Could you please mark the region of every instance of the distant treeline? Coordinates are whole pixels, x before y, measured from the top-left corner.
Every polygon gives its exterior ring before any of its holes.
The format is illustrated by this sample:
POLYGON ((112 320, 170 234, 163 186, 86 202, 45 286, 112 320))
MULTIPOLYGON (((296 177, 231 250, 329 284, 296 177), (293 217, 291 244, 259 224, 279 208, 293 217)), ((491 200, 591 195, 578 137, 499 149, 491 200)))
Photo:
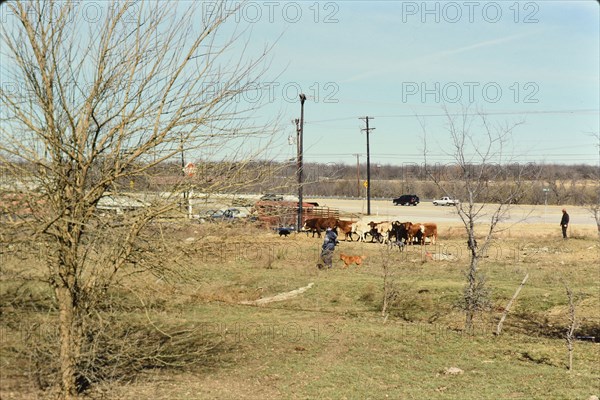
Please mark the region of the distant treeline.
MULTIPOLYGON (((481 166, 475 164, 460 169, 454 164, 426 164, 406 163, 402 165, 371 164, 371 197, 391 199, 402 194, 416 194, 422 199, 431 199, 446 195, 465 200, 463 179, 469 175, 485 181, 489 189, 482 194, 478 201, 495 202, 501 200, 502 194, 519 180, 525 182, 515 202, 523 204, 539 204, 562 205, 567 204, 580 205, 598 202, 600 198, 599 167, 590 165, 526 164, 486 165, 481 176, 481 166), (442 183, 446 194, 436 182, 442 183)), ((265 162, 246 161, 237 163, 218 163, 214 162, 198 163, 196 174, 188 180, 200 191, 215 191, 235 193, 274 193, 288 195, 297 195, 297 168, 295 163, 265 162)), ((306 163, 303 169, 304 195, 311 197, 327 196, 354 197, 365 197, 364 183, 367 178, 366 165, 349 165, 341 163, 306 163)), ((135 184, 136 189, 164 190, 183 175, 180 164, 163 164, 155 169, 155 174, 143 177, 145 184, 135 184)))
MULTIPOLYGON (((600 171, 598 166, 582 165, 530 164, 486 165, 485 169, 478 165, 472 165, 461 168, 451 164, 426 164, 384 165, 371 166, 371 196, 381 198, 393 198, 403 194, 416 194, 422 199, 434 199, 446 194, 464 200, 466 195, 464 179, 480 179, 486 186, 479 201, 494 202, 500 201, 502 194, 515 187, 519 180, 523 183, 515 202, 523 204, 553 204, 557 205, 570 204, 578 205, 589 204, 600 201, 600 171)), ((304 192, 310 196, 345 196, 356 197, 365 195, 366 165, 356 166, 326 164, 328 165, 309 165, 306 172, 307 182, 304 192)))
MULTIPOLYGON (((543 204, 547 200, 548 204, 560 205, 567 204, 581 205, 598 202, 600 198, 600 170, 598 166, 582 164, 576 165, 542 164, 488 164, 482 169, 480 165, 471 165, 461 168, 454 164, 428 164, 406 163, 402 165, 371 164, 371 197, 376 198, 393 198, 405 194, 416 194, 423 200, 449 195, 465 200, 464 179, 477 179, 485 183, 486 188, 479 200, 489 202, 498 201, 503 191, 515 186, 518 181, 525 182, 516 202, 523 204, 543 204)), ((180 162, 162 163, 134 178, 118 182, 118 190, 139 191, 167 191, 175 185, 192 185, 195 190, 207 192, 244 193, 274 193, 288 195, 297 195, 297 169, 295 161, 287 163, 258 161, 238 162, 197 162, 193 176, 185 176, 180 162)), ((367 179, 366 164, 352 165, 340 163, 306 163, 303 168, 304 184, 304 195, 311 197, 326 196, 365 197, 364 183, 367 179)), ((9 182, 14 170, 0 165, 0 182, 9 182)), ((19 171, 26 174, 30 172, 32 179, 40 175, 37 168, 20 165, 19 171)), ((91 172, 90 180, 95 176, 91 172)))

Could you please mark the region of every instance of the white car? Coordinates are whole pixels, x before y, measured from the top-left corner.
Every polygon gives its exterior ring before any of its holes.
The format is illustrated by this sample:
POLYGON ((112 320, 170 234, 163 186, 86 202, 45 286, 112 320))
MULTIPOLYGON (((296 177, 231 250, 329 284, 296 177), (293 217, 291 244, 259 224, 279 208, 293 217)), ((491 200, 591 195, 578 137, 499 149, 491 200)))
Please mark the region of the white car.
POLYGON ((460 204, 459 200, 453 199, 449 197, 445 196, 440 199, 433 200, 433 205, 435 206, 442 205, 440 206, 448 205, 446 206, 456 205, 460 204))

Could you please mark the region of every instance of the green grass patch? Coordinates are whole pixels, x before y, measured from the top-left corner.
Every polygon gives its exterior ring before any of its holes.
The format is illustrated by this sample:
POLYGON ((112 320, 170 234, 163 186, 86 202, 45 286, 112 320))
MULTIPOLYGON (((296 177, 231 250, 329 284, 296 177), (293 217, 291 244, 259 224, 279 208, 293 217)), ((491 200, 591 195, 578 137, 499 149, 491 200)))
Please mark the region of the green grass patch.
MULTIPOLYGON (((464 332, 464 315, 457 307, 465 282, 464 271, 468 264, 463 239, 441 239, 441 247, 427 246, 427 250, 447 254, 451 248, 457 259, 452 261, 428 261, 418 246, 386 254, 378 244, 342 243, 337 252, 367 256, 364 265, 341 269, 343 263, 335 258, 335 269, 320 272, 315 266, 320 240, 294 235, 284 239, 268 232, 236 233, 225 243, 213 232, 182 233, 178 238, 191 236, 188 255, 177 262, 186 268, 168 280, 149 274, 136 276, 110 291, 110 306, 100 310, 120 320, 167 330, 179 327, 194 332, 185 343, 192 345, 212 344, 216 351, 199 354, 203 359, 185 369, 142 368, 134 379, 102 386, 109 398, 200 399, 421 399, 426 398, 463 399, 585 399, 599 392, 599 344, 581 340, 575 343, 574 372, 567 372, 567 350, 564 338, 567 324, 567 300, 564 283, 576 292, 580 326, 575 335, 599 337, 600 317, 598 244, 596 239, 580 239, 558 244, 548 239, 529 239, 525 248, 519 236, 503 238, 501 250, 483 260, 480 266, 492 293, 492 309, 478 316, 472 332, 464 332), (382 257, 389 257, 398 294, 386 321, 381 315, 383 296, 382 257), (506 319, 501 337, 492 335, 506 304, 527 272, 531 275, 506 319), (257 306, 240 304, 307 286, 314 283, 311 289, 288 300, 257 306), (450 366, 463 370, 460 374, 445 373, 450 366)), ((40 283, 17 290, 18 281, 7 278, 0 283, 2 326, 3 399, 50 396, 24 383, 28 362, 18 356, 27 344, 19 321, 50 323, 54 318, 52 292, 40 283)))

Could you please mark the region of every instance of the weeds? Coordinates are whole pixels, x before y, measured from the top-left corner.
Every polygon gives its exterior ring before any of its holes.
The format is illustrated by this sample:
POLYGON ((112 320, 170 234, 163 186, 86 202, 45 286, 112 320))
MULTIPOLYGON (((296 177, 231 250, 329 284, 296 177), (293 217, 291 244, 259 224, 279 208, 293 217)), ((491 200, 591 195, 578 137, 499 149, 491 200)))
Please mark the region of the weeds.
MULTIPOLYGON (((182 266, 177 274, 166 275, 166 280, 143 271, 132 271, 131 287, 115 286, 110 293, 111 301, 100 305, 98 315, 87 316, 86 339, 80 358, 85 371, 78 380, 81 390, 91 383, 106 389, 105 398, 230 398, 324 398, 384 396, 406 398, 433 395, 427 383, 436 380, 435 374, 458 359, 472 366, 464 371, 464 386, 452 388, 452 398, 507 398, 513 391, 496 387, 499 380, 518 381, 538 375, 539 381, 523 389, 523 397, 535 397, 540 384, 558 398, 581 398, 596 383, 591 366, 596 360, 591 343, 577 343, 578 337, 600 337, 597 291, 595 251, 584 251, 596 242, 566 241, 570 252, 555 253, 556 249, 542 242, 530 247, 529 279, 512 308, 499 337, 491 337, 507 301, 525 272, 525 263, 514 258, 492 257, 482 260, 480 267, 498 298, 494 311, 482 311, 474 326, 476 335, 463 329, 463 314, 452 308, 461 297, 464 280, 459 263, 429 261, 422 265, 418 248, 412 246, 403 253, 387 253, 377 244, 343 243, 372 259, 360 268, 335 268, 324 275, 315 270, 312 255, 319 242, 303 236, 281 239, 273 235, 255 236, 232 230, 228 248, 240 250, 204 257, 204 249, 218 250, 221 239, 201 226, 179 234, 167 232, 174 245, 163 256, 165 264, 175 257, 182 266), (586 294, 577 307, 581 327, 573 332, 577 370, 570 384, 557 384, 565 351, 565 333, 569 327, 568 304, 559 275, 567 277, 575 292, 586 294), (301 287, 314 280, 313 289, 291 300, 261 307, 238 306, 239 301, 252 300, 301 287), (366 388, 359 385, 366 369, 382 368, 366 388), (404 379, 420 383, 409 387, 388 385, 404 379), (474 397, 472 387, 480 387, 488 393, 474 397), (267 334, 253 336, 258 327, 268 326, 267 334), (322 384, 325 379, 338 389, 335 393, 322 384), (192 235, 196 242, 179 244, 192 235), (239 327, 235 337, 226 328, 239 327), (170 253, 187 248, 181 257, 170 253), (146 381, 148 375, 157 376, 155 383, 146 381), (246 251, 251 240, 254 252, 246 251), (202 325, 224 329, 201 329, 202 325)), ((2 327, 1 355, 11 379, 24 379, 23 372, 48 395, 57 382, 56 355, 57 334, 51 321, 56 314, 52 292, 44 286, 19 287, 15 280, 4 275, 0 284, 2 327)), ((442 238, 444 246, 464 247, 464 240, 442 238)), ((503 240, 502 245, 513 249, 522 245, 522 239, 503 240)), ((436 382, 437 387, 448 383, 436 382)))

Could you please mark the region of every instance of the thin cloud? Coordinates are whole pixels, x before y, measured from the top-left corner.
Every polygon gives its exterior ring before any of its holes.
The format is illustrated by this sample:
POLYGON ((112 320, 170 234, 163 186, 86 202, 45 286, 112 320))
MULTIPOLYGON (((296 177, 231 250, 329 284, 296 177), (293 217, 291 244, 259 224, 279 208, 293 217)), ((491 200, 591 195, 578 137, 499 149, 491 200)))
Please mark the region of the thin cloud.
MULTIPOLYGON (((411 60, 403 64, 404 66, 419 65, 425 62, 430 62, 439 60, 451 56, 471 51, 477 49, 486 48, 513 41, 536 33, 538 32, 528 32, 530 33, 517 34, 495 39, 484 41, 470 45, 448 50, 440 51, 411 60)), ((355 75, 342 82, 354 82, 382 74, 396 72, 398 66, 394 65, 387 68, 370 71, 355 75)))
POLYGON ((426 60, 441 58, 448 56, 465 52, 475 49, 487 47, 494 46, 498 44, 509 42, 526 36, 530 36, 531 32, 526 34, 519 34, 507 36, 507 37, 490 40, 485 41, 471 45, 458 48, 435 53, 435 54, 424 57, 426 60))

